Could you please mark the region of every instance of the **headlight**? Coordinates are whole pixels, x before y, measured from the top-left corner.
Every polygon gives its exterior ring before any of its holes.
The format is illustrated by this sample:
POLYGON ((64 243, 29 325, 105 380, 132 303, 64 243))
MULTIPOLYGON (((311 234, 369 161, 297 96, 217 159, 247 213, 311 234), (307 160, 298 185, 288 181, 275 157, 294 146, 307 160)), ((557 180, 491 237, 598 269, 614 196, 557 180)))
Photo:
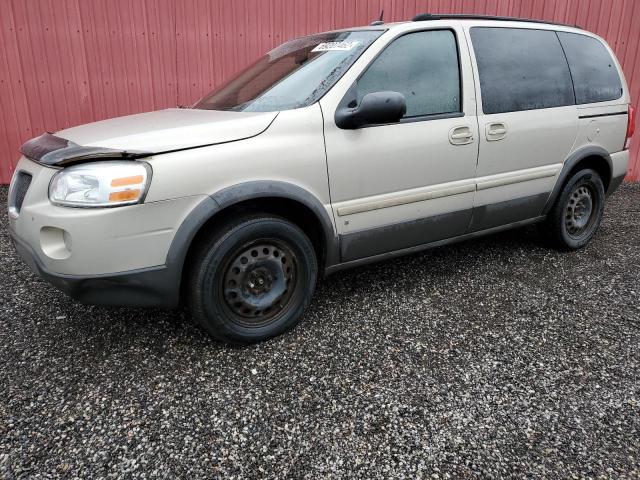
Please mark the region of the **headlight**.
POLYGON ((143 200, 150 181, 150 167, 146 163, 131 161, 101 161, 67 167, 52 178, 49 188, 49 199, 55 204, 66 206, 87 207, 106 207, 128 205, 139 203, 143 200))

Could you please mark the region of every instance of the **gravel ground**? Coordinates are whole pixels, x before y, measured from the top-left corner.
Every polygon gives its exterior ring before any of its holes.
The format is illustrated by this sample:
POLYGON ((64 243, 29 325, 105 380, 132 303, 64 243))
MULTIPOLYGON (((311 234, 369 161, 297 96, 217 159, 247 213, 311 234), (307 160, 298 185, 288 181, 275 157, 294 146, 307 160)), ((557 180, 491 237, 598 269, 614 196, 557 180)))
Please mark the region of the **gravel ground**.
MULTIPOLYGON (((222 477, 227 478, 427 478, 571 477, 640 478, 640 185, 625 185, 608 203, 605 221, 593 244, 578 253, 558 253, 541 247, 534 229, 518 230, 338 274, 322 282, 300 326, 285 336, 253 347, 235 348, 216 343, 190 324, 183 312, 89 307, 74 303, 31 273, 16 257, 6 232, 6 214, 0 221, 0 478, 222 477)), ((0 210, 5 211, 6 187, 0 188, 0 210)))

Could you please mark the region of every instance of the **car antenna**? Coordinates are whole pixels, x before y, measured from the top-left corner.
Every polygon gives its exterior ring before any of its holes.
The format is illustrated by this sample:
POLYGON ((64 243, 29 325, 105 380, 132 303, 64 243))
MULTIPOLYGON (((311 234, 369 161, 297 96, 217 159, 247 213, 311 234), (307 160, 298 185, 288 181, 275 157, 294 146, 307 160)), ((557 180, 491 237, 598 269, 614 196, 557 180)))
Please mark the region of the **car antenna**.
POLYGON ((385 24, 384 23, 383 19, 384 13, 384 9, 382 9, 381 12, 379 19, 374 21, 369 25, 374 26, 385 24))

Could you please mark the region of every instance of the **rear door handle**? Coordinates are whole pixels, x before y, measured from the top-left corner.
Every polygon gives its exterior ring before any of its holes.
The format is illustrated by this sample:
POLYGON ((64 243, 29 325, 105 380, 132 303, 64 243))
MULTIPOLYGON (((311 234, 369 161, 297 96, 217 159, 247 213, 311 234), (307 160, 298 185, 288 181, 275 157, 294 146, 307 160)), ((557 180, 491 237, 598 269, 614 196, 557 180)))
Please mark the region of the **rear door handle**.
POLYGON ((507 128, 505 124, 501 122, 497 122, 493 123, 486 124, 486 137, 487 141, 496 141, 501 140, 505 138, 507 134, 507 128))
POLYGON ((472 130, 467 126, 459 126, 451 129, 449 133, 449 140, 451 144, 456 145, 463 145, 467 144, 472 143, 474 139, 472 130))

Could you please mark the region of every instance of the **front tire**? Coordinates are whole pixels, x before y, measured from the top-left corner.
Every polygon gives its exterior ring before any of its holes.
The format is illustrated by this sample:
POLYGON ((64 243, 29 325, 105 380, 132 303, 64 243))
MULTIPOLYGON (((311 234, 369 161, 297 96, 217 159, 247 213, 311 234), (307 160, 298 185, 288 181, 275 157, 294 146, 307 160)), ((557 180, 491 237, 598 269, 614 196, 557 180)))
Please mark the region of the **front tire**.
POLYGON ((217 227, 214 233, 201 241, 192 260, 188 281, 188 303, 194 319, 214 337, 227 343, 246 344, 261 341, 281 334, 297 324, 314 291, 317 277, 317 262, 313 245, 301 229, 282 218, 264 215, 252 215, 233 220, 217 227))
POLYGON ((597 172, 591 169, 583 169, 573 174, 566 183, 540 228, 541 234, 552 246, 561 250, 577 250, 588 244, 595 234, 600 226, 604 211, 605 195, 604 185, 600 176, 597 172))

